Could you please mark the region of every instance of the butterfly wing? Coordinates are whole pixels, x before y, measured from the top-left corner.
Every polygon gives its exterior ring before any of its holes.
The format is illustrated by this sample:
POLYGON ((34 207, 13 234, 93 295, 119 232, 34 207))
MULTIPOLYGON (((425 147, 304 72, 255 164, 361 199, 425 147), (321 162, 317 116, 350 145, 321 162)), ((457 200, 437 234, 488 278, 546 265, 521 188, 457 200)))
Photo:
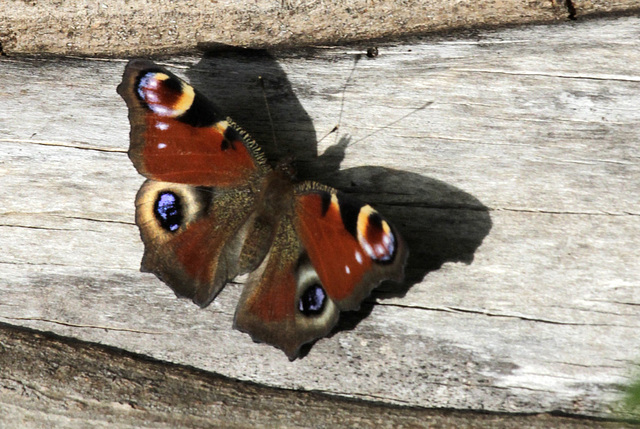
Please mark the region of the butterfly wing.
POLYGON ((235 312, 234 327, 239 330, 250 334, 254 341, 267 343, 282 349, 292 361, 298 356, 300 347, 304 344, 326 335, 337 322, 339 312, 330 300, 323 301, 323 312, 315 317, 307 317, 298 309, 297 305, 304 290, 313 284, 315 279, 313 270, 305 256, 304 249, 295 231, 290 218, 283 218, 279 225, 272 247, 258 268, 250 274, 235 312))
POLYGON ((399 282, 403 280, 405 263, 408 256, 408 250, 402 238, 391 224, 386 221, 376 210, 352 197, 328 187, 313 183, 305 183, 297 187, 295 211, 296 229, 307 252, 310 260, 329 296, 341 311, 355 310, 359 308, 360 304, 381 281, 389 279, 399 282))
POLYGON ((203 186, 232 187, 245 184, 257 174, 265 174, 268 170, 263 154, 255 142, 229 119, 222 116, 209 100, 188 84, 167 70, 150 61, 142 60, 131 60, 125 70, 122 82, 117 89, 129 108, 129 118, 131 126, 129 156, 140 174, 154 180, 203 186))
POLYGON ((172 73, 150 61, 132 60, 126 67, 122 81, 117 90, 128 106, 131 129, 129 156, 138 171, 149 179, 141 188, 136 199, 136 219, 145 247, 141 270, 154 273, 179 295, 188 297, 201 306, 208 305, 228 280, 255 267, 266 252, 269 233, 263 230, 257 235, 265 240, 255 242, 243 251, 244 243, 254 224, 251 220, 255 198, 269 169, 261 151, 249 136, 229 120, 224 118, 206 98, 172 73))
POLYGON ((270 233, 260 235, 254 231, 255 222, 252 217, 254 200, 247 188, 233 190, 196 187, 180 184, 148 180, 141 188, 136 199, 136 220, 145 248, 141 266, 142 271, 154 273, 180 296, 190 298, 200 306, 207 306, 227 282, 238 275, 252 270, 266 254, 270 233), (246 238, 251 235, 253 246, 245 246, 246 238), (248 252, 248 247, 254 251, 248 252))
POLYGON ((338 321, 340 311, 355 310, 380 282, 387 279, 402 281, 408 251, 403 240, 391 225, 371 207, 330 188, 313 183, 305 183, 295 187, 292 211, 280 221, 273 245, 262 263, 250 276, 235 314, 235 328, 250 334, 257 341, 266 342, 284 350, 291 361, 297 357, 302 345, 328 334, 338 321))

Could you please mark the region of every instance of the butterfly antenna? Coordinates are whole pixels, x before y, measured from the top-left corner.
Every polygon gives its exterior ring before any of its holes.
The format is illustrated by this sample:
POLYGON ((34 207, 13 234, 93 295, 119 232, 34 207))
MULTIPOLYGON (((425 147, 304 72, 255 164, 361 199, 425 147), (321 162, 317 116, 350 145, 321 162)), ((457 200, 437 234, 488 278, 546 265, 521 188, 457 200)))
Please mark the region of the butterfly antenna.
MULTIPOLYGON (((340 126, 343 115, 347 89, 350 84, 357 64, 363 55, 356 54, 354 59, 354 63, 349 75, 345 82, 344 86, 343 86, 341 103, 339 116, 338 119, 338 124, 327 134, 330 134, 335 131, 337 131, 340 126)), ((335 142, 337 145, 339 135, 337 133, 336 136, 335 142)))
POLYGON ((400 122, 419 111, 424 109, 435 102, 429 101, 419 107, 414 109, 401 117, 394 120, 384 125, 373 131, 361 138, 348 144, 347 147, 351 146, 364 140, 378 133, 380 129, 384 129, 385 128, 390 127, 400 122))
POLYGON ((336 125, 328 132, 317 142, 318 144, 321 142, 330 135, 335 132, 339 129, 339 125, 336 125))
POLYGON ((264 84, 264 80, 262 76, 258 76, 258 80, 261 88, 263 97, 265 104, 268 117, 270 124, 275 152, 277 154, 279 153, 277 141, 275 131, 275 127, 272 118, 271 114, 264 84))

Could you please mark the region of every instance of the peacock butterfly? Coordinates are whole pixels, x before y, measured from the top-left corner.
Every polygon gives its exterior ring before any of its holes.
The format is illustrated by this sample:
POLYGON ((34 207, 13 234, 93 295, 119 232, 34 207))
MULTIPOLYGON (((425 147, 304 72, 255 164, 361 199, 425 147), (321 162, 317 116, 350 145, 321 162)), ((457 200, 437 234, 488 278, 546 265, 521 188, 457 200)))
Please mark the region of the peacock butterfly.
POLYGON ((127 104, 131 126, 129 156, 138 172, 147 178, 136 196, 136 220, 145 248, 140 270, 153 273, 180 296, 190 298, 202 308, 210 304, 226 283, 240 274, 250 273, 235 312, 234 328, 250 334, 255 341, 268 343, 283 350, 291 361, 298 357, 301 346, 328 334, 338 321, 340 311, 355 310, 382 280, 402 281, 408 249, 396 229, 371 207, 330 187, 313 182, 294 183, 289 165, 270 166, 261 149, 240 127, 220 114, 215 106, 195 89, 167 70, 147 60, 133 60, 128 63, 117 91, 127 104))

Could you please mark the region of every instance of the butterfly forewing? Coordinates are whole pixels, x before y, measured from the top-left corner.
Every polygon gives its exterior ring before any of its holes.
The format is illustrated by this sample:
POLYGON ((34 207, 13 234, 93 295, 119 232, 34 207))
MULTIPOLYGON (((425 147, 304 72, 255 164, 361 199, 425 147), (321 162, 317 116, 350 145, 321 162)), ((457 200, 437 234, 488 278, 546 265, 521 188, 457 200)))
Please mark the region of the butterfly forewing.
POLYGON ((134 59, 127 67, 118 91, 127 103, 131 128, 131 139, 129 156, 140 173, 148 178, 161 181, 207 186, 226 187, 241 186, 252 180, 255 175, 264 175, 268 170, 261 150, 241 129, 218 113, 217 108, 201 94, 172 73, 148 61, 134 59))

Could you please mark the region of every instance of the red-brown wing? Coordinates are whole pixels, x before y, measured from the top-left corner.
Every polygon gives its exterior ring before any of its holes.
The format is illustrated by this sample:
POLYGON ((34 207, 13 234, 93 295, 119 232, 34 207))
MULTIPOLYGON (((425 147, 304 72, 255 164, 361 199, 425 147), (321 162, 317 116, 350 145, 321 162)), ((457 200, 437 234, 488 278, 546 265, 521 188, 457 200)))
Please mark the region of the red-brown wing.
POLYGON ((250 334, 254 341, 268 343, 283 350, 291 361, 299 355, 301 346, 314 340, 326 336, 338 321, 339 311, 333 302, 325 296, 319 287, 319 281, 305 254, 304 249, 296 233, 290 216, 282 216, 270 250, 258 268, 250 274, 235 312, 234 327, 239 330, 250 334), (316 298, 315 307, 310 309, 307 303, 310 298, 316 298))
POLYGON ((357 309, 364 298, 384 279, 401 280, 408 251, 402 239, 388 223, 372 208, 327 187, 306 182, 295 189, 292 212, 282 215, 271 249, 259 267, 250 275, 235 313, 235 328, 250 334, 254 340, 271 344, 283 350, 292 361, 297 357, 302 345, 327 335, 338 321, 340 311, 357 309))
POLYGON ((253 178, 256 173, 268 170, 261 150, 249 136, 227 118, 220 115, 214 105, 195 89, 170 72, 149 61, 133 60, 126 67, 122 81, 117 90, 128 106, 131 127, 129 156, 139 172, 146 177, 154 180, 203 186, 232 187, 244 184, 253 178))
POLYGON ((325 290, 341 311, 358 309, 361 303, 380 282, 387 279, 401 281, 404 276, 404 267, 408 253, 406 245, 395 229, 370 206, 328 187, 311 183, 305 183, 297 187, 295 210, 296 230, 313 266, 319 277, 325 290))
POLYGON ((225 284, 235 276, 254 268, 242 253, 244 243, 248 234, 253 203, 242 191, 224 190, 148 180, 139 190, 136 200, 136 219, 145 248, 141 270, 154 273, 180 296, 191 298, 197 305, 204 306, 210 303, 225 284))

